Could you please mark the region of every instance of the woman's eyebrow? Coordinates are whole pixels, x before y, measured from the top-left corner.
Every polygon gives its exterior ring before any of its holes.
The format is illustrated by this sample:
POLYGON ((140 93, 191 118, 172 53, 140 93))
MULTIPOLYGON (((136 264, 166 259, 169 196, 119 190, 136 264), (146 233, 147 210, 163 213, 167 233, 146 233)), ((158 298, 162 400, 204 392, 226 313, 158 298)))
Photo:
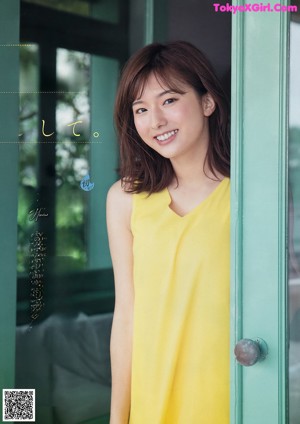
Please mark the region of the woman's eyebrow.
MULTIPOLYGON (((159 98, 165 95, 166 94, 171 94, 169 93, 175 94, 176 92, 174 90, 170 89, 171 90, 166 90, 158 94, 156 97, 159 98)), ((132 103, 132 106, 134 106, 138 104, 144 103, 144 102, 141 98, 137 100, 132 103)))

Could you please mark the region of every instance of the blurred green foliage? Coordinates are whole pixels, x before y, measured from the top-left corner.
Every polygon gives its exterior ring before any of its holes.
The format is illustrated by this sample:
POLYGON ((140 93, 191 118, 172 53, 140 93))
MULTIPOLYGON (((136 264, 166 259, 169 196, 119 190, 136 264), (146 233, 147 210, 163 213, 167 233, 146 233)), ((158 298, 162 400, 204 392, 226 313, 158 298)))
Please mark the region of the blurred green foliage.
MULTIPOLYGON (((87 193, 80 189, 80 181, 88 173, 89 143, 90 138, 89 131, 89 69, 90 59, 88 54, 57 49, 57 82, 58 92, 56 106, 56 128, 47 128, 47 132, 56 132, 56 160, 55 164, 56 176, 56 203, 55 207, 56 221, 56 256, 71 257, 77 269, 86 267, 87 261, 87 244, 88 200, 87 193), (82 121, 76 127, 76 133, 81 135, 77 137, 73 135, 73 127, 67 125, 77 121, 82 121)), ((28 272, 30 235, 36 228, 36 222, 29 220, 29 211, 36 208, 36 203, 38 192, 38 135, 40 122, 38 122, 39 83, 38 78, 39 68, 38 45, 25 46, 20 49, 20 98, 19 177, 18 214, 18 229, 17 268, 19 273, 28 272)))

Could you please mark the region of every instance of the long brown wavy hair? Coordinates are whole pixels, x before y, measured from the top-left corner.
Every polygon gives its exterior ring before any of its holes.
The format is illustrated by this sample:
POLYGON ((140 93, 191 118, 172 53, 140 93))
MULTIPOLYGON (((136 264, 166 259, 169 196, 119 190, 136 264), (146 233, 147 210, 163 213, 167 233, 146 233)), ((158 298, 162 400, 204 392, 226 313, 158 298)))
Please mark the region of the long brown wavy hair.
POLYGON ((210 139, 205 161, 214 176, 218 173, 229 178, 230 171, 229 107, 225 93, 208 59, 194 46, 188 42, 182 41, 176 41, 164 44, 154 43, 146 46, 137 52, 129 59, 122 72, 115 103, 115 121, 120 147, 120 166, 119 170, 124 190, 129 192, 136 193, 145 191, 149 193, 158 192, 167 187, 176 176, 170 160, 163 157, 142 141, 135 127, 133 113, 132 104, 142 93, 150 74, 154 74, 161 84, 176 92, 180 92, 177 86, 179 81, 190 85, 201 97, 209 91, 216 104, 215 110, 209 118, 209 129, 210 139))

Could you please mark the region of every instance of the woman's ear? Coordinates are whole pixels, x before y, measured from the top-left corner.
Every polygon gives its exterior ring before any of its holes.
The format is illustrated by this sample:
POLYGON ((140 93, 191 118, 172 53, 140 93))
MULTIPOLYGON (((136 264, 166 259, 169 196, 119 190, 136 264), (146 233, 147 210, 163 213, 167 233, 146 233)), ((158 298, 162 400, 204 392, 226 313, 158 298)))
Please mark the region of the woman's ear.
POLYGON ((216 104, 213 98, 210 93, 206 93, 206 94, 202 96, 202 103, 204 115, 208 117, 213 113, 216 108, 216 104))

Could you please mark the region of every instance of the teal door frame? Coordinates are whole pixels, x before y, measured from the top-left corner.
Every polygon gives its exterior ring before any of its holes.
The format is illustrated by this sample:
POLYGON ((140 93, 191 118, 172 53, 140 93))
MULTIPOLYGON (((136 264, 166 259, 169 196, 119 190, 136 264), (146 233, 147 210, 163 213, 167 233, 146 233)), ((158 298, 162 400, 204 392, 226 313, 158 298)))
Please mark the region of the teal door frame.
MULTIPOLYGON (((0 282, 0 388, 14 388, 15 358, 15 335, 16 313, 16 270, 17 238, 17 211, 18 189, 18 144, 19 84, 19 0, 2 0, 0 4, 0 64, 0 119, 1 123, 0 146, 0 156, 1 160, 0 173, 1 188, 0 211, 0 267, 1 273, 0 282)), ((0 403, 2 404, 2 395, 0 403)))
MULTIPOLYGON (((232 135, 231 242, 231 323, 231 424, 286 424, 286 385, 287 381, 286 366, 287 362, 286 331, 286 255, 287 215, 286 211, 287 179, 287 133, 288 31, 289 17, 287 12, 265 12, 237 12, 233 17, 232 40, 232 135), (243 338, 253 339, 257 337, 264 339, 269 346, 269 354, 265 360, 250 367, 244 367, 236 363, 233 352, 236 342, 243 338)), ((236 1, 235 5, 244 5, 243 1, 236 1)), ((287 6, 287 0, 280 3, 287 6)))
POLYGON ((131 18, 130 33, 130 54, 134 53, 137 49, 141 48, 145 45, 155 42, 164 42, 166 39, 167 6, 167 0, 130 0, 130 14, 131 18))

